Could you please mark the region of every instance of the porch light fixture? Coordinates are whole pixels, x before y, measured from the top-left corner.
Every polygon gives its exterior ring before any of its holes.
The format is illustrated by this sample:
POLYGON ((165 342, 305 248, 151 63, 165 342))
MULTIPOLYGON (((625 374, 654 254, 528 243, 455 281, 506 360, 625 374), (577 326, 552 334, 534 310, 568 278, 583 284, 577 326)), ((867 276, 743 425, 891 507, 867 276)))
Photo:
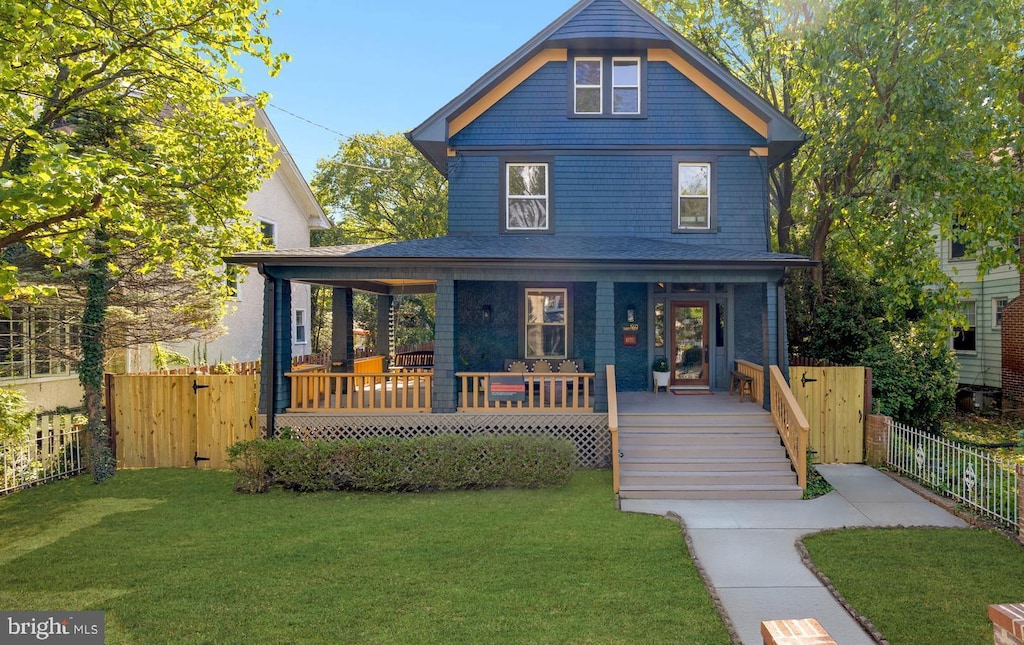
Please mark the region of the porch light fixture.
POLYGON ((483 305, 480 310, 481 321, 484 323, 490 323, 492 316, 492 310, 490 305, 483 305))
POLYGON ((626 315, 628 323, 635 323, 635 311, 633 307, 627 309, 626 315))

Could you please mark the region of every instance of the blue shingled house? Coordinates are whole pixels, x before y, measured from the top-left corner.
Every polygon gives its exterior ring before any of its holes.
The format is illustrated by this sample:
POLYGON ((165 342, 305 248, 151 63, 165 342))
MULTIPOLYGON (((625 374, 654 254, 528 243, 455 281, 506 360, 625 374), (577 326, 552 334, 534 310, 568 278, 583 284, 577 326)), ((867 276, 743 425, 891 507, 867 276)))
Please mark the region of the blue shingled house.
POLYGON ((793 123, 634 0, 582 0, 407 135, 411 141, 449 181, 449 235, 440 238, 381 244, 242 253, 228 260, 258 267, 265 278, 264 409, 273 425, 314 428, 328 436, 397 431, 531 430, 539 424, 588 445, 597 464, 608 462, 607 415, 610 384, 619 393, 652 391, 652 360, 668 358, 671 390, 727 390, 738 361, 765 371, 753 384, 767 396, 769 365, 785 365, 785 330, 782 281, 788 269, 808 265, 807 258, 769 251, 768 172, 796 153, 805 136, 793 123), (431 369, 367 370, 352 360, 351 300, 354 289, 379 295, 381 323, 395 294, 436 293, 435 343, 431 369), (334 370, 289 373, 289 293, 293 282, 327 285, 334 289, 334 370))

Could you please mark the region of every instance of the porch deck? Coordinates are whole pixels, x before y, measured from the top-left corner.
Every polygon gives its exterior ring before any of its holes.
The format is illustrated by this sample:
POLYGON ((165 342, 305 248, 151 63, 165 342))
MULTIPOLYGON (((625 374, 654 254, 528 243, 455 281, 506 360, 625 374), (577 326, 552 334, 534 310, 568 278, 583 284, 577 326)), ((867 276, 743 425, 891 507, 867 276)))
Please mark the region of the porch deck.
POLYGON ((619 414, 640 415, 654 415, 675 414, 679 415, 702 414, 756 414, 761 415, 766 413, 761 405, 746 398, 741 403, 737 395, 730 395, 727 390, 715 390, 710 394, 674 394, 661 391, 657 393, 647 392, 617 392, 619 414))

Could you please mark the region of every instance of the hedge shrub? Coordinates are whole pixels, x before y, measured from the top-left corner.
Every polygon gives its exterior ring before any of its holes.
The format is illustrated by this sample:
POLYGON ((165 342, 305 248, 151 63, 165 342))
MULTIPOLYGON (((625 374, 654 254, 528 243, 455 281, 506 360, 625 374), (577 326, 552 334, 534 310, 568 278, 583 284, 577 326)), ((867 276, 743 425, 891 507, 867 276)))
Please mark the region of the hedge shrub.
POLYGON ((408 438, 383 437, 357 440, 313 441, 305 442, 289 437, 270 440, 240 441, 229 448, 228 455, 237 476, 235 491, 259 494, 274 485, 298 491, 355 490, 380 492, 427 491, 513 487, 522 488, 564 485, 569 481, 576 462, 575 447, 571 441, 545 437, 513 436, 478 436, 445 435, 408 438))

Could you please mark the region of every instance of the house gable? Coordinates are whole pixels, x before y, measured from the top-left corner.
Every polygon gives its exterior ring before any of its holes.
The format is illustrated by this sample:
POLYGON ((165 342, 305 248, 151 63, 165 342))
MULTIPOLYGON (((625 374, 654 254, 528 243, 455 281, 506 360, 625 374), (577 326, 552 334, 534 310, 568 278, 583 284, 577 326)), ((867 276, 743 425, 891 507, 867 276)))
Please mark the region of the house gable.
POLYGON ((766 138, 765 154, 773 166, 791 156, 804 140, 804 135, 795 125, 727 71, 633 0, 583 0, 503 61, 464 92, 407 135, 412 142, 442 173, 447 174, 447 158, 452 154, 450 138, 458 134, 524 81, 552 61, 560 61, 564 48, 567 61, 575 51, 591 50, 643 52, 652 62, 667 62, 750 127, 766 138))

